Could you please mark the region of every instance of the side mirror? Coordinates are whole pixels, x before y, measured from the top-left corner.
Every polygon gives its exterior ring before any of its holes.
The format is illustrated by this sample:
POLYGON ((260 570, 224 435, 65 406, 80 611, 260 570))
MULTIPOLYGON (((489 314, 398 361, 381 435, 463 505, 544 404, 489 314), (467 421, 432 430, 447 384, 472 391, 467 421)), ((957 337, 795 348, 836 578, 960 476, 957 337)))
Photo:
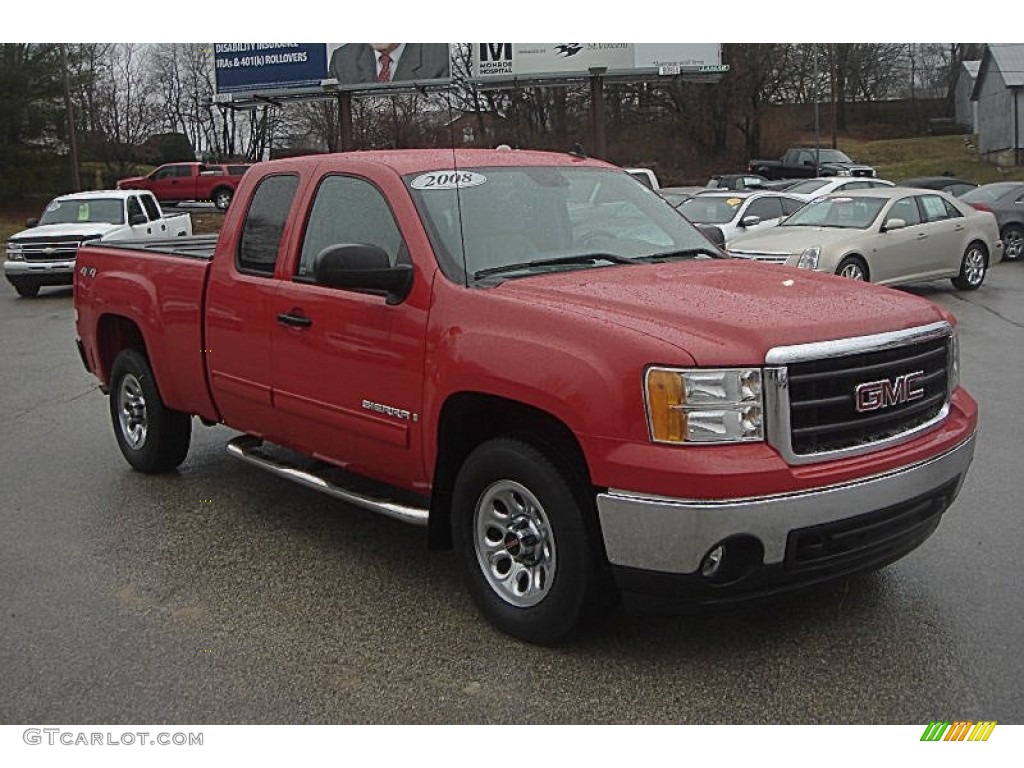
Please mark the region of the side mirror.
POLYGON ((145 214, 137 213, 129 216, 129 220, 128 222, 130 226, 139 226, 144 225, 148 223, 148 219, 145 214))
POLYGON ((751 227, 756 225, 761 222, 761 218, 759 216, 749 215, 751 216, 746 216, 741 219, 739 226, 744 227, 751 227))
POLYGON ((26 219, 26 228, 33 228, 38 226, 39 218, 31 217, 26 219))
POLYGON ((900 218, 889 218, 884 224, 882 228, 882 232, 905 228, 907 225, 905 220, 900 218))
POLYGON ((366 244, 340 244, 327 247, 315 257, 313 269, 313 276, 317 283, 331 287, 368 292, 384 295, 388 305, 398 304, 405 300, 411 290, 413 281, 413 267, 407 264, 392 265, 385 251, 378 246, 366 244))

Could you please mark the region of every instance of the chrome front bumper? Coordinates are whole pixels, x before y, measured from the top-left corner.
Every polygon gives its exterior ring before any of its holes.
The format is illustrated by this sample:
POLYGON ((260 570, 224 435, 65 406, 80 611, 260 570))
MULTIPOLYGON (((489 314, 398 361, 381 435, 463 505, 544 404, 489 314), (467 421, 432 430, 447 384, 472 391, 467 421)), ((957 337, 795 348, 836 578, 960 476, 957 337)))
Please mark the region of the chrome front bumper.
POLYGON ((612 489, 597 496, 597 504, 608 560, 613 565, 676 574, 692 574, 698 570, 701 560, 710 549, 728 537, 742 534, 759 539, 764 551, 763 565, 778 565, 785 559, 787 540, 791 531, 852 518, 914 499, 959 478, 954 498, 973 458, 976 436, 972 434, 970 438, 940 456, 894 471, 855 482, 790 494, 722 500, 693 500, 647 496, 612 489))
POLYGON ((24 277, 54 275, 73 275, 75 264, 75 259, 56 261, 21 261, 5 260, 4 265, 4 274, 9 277, 24 277))

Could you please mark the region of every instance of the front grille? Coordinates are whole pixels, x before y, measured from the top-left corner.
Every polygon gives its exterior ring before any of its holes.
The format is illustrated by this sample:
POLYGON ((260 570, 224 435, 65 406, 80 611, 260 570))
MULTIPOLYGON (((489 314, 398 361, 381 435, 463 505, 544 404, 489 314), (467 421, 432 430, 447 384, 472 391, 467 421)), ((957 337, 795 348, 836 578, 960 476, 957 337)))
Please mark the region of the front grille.
POLYGON ((938 524, 942 514, 954 498, 959 478, 921 496, 884 509, 841 521, 795 530, 789 533, 784 561, 786 570, 795 571, 846 569, 859 562, 883 558, 887 552, 904 550, 907 545, 918 543, 929 535, 938 524))
POLYGON ((13 241, 22 246, 22 253, 26 261, 62 261, 74 259, 82 240, 81 236, 68 236, 42 239, 21 239, 13 241))
POLYGON ((745 251, 733 251, 732 253, 739 257, 766 263, 783 264, 788 260, 790 254, 786 253, 761 252, 745 251))
POLYGON ((791 448, 796 455, 818 454, 883 441, 919 427, 939 415, 948 400, 949 337, 939 337, 899 347, 791 364, 788 369, 791 448), (875 410, 857 411, 857 386, 876 383, 875 391, 862 397, 869 403, 875 395, 883 399, 883 405, 875 410), (916 373, 920 374, 901 392, 901 377, 916 373), (916 399, 906 397, 907 390, 923 391, 916 399))

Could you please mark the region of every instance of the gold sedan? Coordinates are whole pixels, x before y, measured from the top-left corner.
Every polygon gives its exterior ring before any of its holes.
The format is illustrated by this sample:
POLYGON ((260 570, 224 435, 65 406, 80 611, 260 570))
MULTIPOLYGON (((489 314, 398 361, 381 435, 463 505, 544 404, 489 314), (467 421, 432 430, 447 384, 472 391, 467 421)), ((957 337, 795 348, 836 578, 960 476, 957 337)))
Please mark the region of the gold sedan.
POLYGON ((813 201, 768 231, 738 237, 727 246, 732 256, 789 265, 886 285, 950 278, 957 289, 976 290, 983 282, 988 269, 1002 259, 1003 247, 994 215, 970 206, 943 192, 895 187, 844 192, 813 201))

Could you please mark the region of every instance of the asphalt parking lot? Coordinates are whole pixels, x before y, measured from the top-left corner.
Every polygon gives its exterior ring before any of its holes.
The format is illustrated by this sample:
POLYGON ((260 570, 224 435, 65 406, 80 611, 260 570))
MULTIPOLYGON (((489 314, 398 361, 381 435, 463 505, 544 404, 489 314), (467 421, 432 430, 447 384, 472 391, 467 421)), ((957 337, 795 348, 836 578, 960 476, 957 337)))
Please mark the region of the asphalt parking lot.
POLYGON ((963 381, 981 405, 981 431, 975 461, 962 493, 932 538, 906 558, 878 573, 731 611, 681 616, 647 615, 618 610, 602 628, 557 649, 530 646, 501 635, 478 617, 463 589, 452 554, 427 552, 425 532, 351 508, 231 459, 223 452, 230 430, 196 426, 190 456, 178 472, 154 478, 131 472, 116 449, 104 399, 75 352, 71 290, 45 289, 37 300, 18 299, 6 284, 0 292, 0 410, 3 414, 0 577, 0 723, 925 723, 942 718, 1024 723, 1022 582, 1018 546, 1024 541, 1021 392, 1024 374, 1024 263, 996 265, 979 292, 957 294, 947 281, 908 289, 952 309, 961 318, 963 381))

